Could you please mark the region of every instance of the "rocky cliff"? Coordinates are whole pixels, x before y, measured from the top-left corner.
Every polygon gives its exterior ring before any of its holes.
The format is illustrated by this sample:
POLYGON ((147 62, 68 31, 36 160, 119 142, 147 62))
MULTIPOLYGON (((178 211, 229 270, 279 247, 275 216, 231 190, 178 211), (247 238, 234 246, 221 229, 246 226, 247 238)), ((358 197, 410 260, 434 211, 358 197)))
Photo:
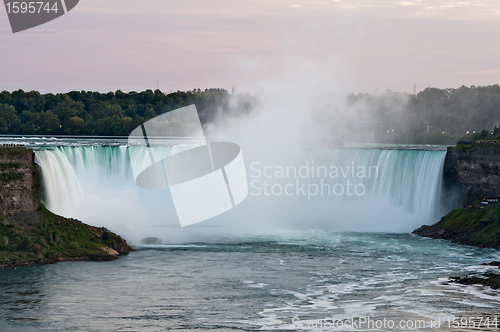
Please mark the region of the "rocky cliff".
POLYGON ((53 263, 59 261, 88 260, 113 260, 120 254, 127 254, 132 250, 124 239, 106 229, 89 226, 77 220, 65 218, 54 214, 46 209, 37 196, 39 189, 39 175, 38 168, 34 162, 34 154, 30 149, 5 147, 0 149, 0 267, 24 266, 28 265, 53 263))
POLYGON ((495 145, 483 145, 476 144, 468 146, 449 147, 444 165, 444 183, 448 193, 458 193, 457 199, 460 205, 465 206, 477 199, 481 199, 485 197, 500 196, 500 148, 495 145))
POLYGON ((444 201, 454 207, 465 207, 455 209, 450 212, 434 225, 421 227, 413 232, 417 235, 439 239, 445 239, 457 243, 485 247, 500 247, 500 203, 488 204, 479 204, 484 198, 500 196, 500 143, 485 143, 469 142, 465 144, 459 144, 455 147, 449 147, 444 164, 444 180, 445 192, 443 196, 444 201))
POLYGON ((16 148, 5 147, 0 149, 0 219, 13 217, 22 212, 35 211, 37 207, 36 203, 32 200, 33 194, 37 191, 38 183, 38 173, 34 161, 34 154, 30 149, 16 147, 16 148))
POLYGON ((481 206, 478 199, 472 206, 463 208, 452 210, 437 223, 430 226, 424 225, 412 233, 425 237, 449 240, 455 243, 483 247, 493 247, 500 248, 500 203, 489 204, 488 206, 481 206))

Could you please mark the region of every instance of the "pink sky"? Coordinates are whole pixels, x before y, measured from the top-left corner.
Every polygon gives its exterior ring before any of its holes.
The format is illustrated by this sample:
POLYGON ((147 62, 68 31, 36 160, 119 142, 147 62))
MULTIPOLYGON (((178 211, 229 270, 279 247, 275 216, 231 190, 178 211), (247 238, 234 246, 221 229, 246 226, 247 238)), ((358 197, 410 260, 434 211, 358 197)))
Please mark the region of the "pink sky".
POLYGON ((71 90, 122 91, 155 89, 157 78, 162 91, 218 87, 245 92, 252 86, 251 82, 281 76, 291 67, 300 69, 285 77, 290 80, 314 81, 320 71, 322 83, 331 78, 332 86, 343 91, 378 93, 389 89, 412 92, 414 82, 419 90, 428 86, 443 87, 500 84, 500 1, 479 1, 472 2, 442 1, 328 0, 324 1, 282 0, 271 1, 257 0, 151 0, 141 1, 119 0, 81 0, 77 7, 62 17, 46 24, 24 32, 12 35, 5 9, 0 7, 0 90, 24 89, 46 92, 66 92, 71 90))

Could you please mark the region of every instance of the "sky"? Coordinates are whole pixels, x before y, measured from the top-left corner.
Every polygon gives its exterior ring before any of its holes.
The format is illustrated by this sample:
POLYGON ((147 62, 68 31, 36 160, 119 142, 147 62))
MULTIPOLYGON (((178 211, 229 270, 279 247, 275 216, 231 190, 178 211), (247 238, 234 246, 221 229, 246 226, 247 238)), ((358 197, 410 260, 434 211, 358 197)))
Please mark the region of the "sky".
POLYGON ((0 90, 37 90, 43 92, 65 92, 73 90, 112 91, 140 91, 159 87, 163 92, 211 88, 235 88, 236 92, 252 92, 253 82, 282 77, 302 84, 315 81, 319 74, 324 88, 351 93, 381 93, 388 89, 412 93, 415 83, 418 92, 427 87, 450 88, 496 84, 500 83, 500 1, 462 1, 422 0, 417 1, 355 0, 322 0, 318 1, 290 0, 141 0, 82 0, 72 11, 49 23, 23 32, 12 34, 5 8, 0 8, 0 90))

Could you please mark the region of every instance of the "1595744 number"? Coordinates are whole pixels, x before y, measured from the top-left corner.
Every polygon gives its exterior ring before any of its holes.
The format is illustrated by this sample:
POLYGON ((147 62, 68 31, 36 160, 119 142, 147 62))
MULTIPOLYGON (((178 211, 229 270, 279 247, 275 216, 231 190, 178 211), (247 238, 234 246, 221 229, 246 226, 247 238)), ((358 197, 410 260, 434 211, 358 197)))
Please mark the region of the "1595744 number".
POLYGON ((42 13, 47 13, 53 12, 57 13, 59 9, 56 2, 51 6, 50 2, 6 2, 6 6, 8 14, 16 14, 20 13, 24 14, 27 13, 31 14, 42 13))
POLYGON ((479 317, 456 317, 452 319, 448 318, 446 321, 449 329, 451 328, 455 329, 464 328, 473 328, 479 329, 488 328, 486 329, 495 328, 499 328, 498 317, 483 317, 477 316, 479 317))

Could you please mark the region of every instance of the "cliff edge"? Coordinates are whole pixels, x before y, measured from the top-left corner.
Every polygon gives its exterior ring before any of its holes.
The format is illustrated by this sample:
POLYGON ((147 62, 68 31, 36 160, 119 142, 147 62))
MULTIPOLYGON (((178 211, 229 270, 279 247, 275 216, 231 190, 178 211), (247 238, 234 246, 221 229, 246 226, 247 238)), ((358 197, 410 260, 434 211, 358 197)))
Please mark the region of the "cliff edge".
POLYGON ((470 206, 460 209, 456 209, 450 212, 437 223, 430 226, 423 226, 412 233, 425 237, 449 240, 455 243, 483 247, 493 247, 500 248, 500 203, 494 203, 484 207, 478 199, 470 206))
POLYGON ((116 259, 118 254, 126 254, 133 250, 124 239, 106 229, 89 226, 77 220, 65 218, 49 212, 37 197, 40 190, 38 168, 34 161, 34 154, 31 150, 20 147, 2 147, 0 151, 0 267, 29 266, 27 265, 54 263, 60 261, 95 260, 99 261, 116 259))
POLYGON ((500 144, 496 143, 471 143, 469 144, 459 144, 454 147, 449 147, 446 155, 443 172, 444 184, 448 193, 458 194, 457 200, 461 206, 465 206, 477 199, 500 196, 500 144))

